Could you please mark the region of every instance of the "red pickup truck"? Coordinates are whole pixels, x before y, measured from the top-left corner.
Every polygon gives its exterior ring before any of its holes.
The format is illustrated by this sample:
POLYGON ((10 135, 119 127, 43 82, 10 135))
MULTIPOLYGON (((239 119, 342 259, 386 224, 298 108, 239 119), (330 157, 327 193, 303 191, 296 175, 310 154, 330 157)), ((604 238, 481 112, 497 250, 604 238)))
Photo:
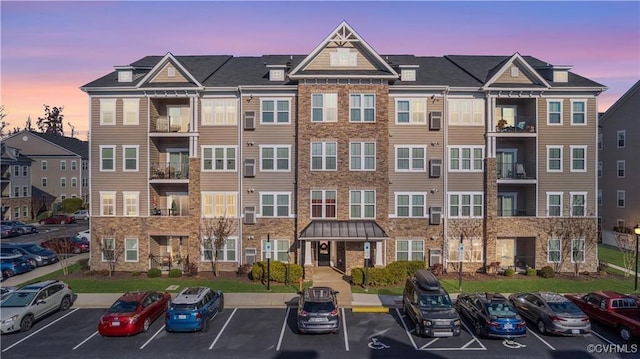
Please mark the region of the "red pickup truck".
POLYGON ((637 301, 633 297, 614 291, 599 291, 583 295, 569 294, 565 296, 573 302, 586 314, 591 318, 616 329, 623 340, 630 341, 635 337, 640 337, 640 308, 637 301))

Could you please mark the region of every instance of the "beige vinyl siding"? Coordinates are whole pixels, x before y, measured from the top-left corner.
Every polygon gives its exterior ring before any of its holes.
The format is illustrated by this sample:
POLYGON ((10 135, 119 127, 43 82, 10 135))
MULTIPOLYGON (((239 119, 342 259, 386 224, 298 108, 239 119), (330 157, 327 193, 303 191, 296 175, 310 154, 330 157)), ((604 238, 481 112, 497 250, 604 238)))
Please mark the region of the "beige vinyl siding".
POLYGON ((358 53, 357 58, 357 66, 353 67, 348 66, 344 67, 330 66, 330 53, 335 52, 337 47, 326 47, 310 62, 304 70, 341 70, 339 69, 348 70, 374 70, 378 69, 364 51, 358 47, 351 47, 349 51, 355 51, 358 53))
POLYGON ((151 80, 150 83, 186 83, 190 82, 186 79, 177 67, 170 63, 168 63, 160 70, 156 77, 151 80), (175 76, 171 77, 168 75, 169 68, 173 68, 175 72, 175 76))
MULTIPOLYGON (((484 172, 447 172, 447 191, 452 192, 466 191, 479 192, 484 192, 484 172)), ((443 171, 448 169, 443 168, 443 171)))
MULTIPOLYGON (((472 146, 485 146, 485 139, 484 126, 448 126, 448 132, 447 145, 452 146, 463 146, 467 145, 472 146)), ((486 150, 485 155, 486 157, 486 150)))
POLYGON ((496 80, 495 83, 503 83, 526 84, 533 84, 536 82, 528 76, 522 69, 523 68, 515 64, 511 64, 496 80), (512 67, 518 68, 518 76, 516 77, 511 76, 512 67))

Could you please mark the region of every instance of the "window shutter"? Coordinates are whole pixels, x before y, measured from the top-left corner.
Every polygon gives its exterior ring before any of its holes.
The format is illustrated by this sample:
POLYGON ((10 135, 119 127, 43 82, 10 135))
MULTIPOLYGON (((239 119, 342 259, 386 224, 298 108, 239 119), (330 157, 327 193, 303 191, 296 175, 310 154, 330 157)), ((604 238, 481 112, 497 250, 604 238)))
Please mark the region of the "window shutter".
POLYGON ((247 111, 245 112, 244 121, 244 129, 247 130, 255 130, 255 112, 253 111, 247 111))
POLYGON ((255 159, 251 158, 248 158, 244 160, 244 177, 255 177, 255 159))
POLYGON ((436 112, 430 112, 430 116, 429 129, 432 130, 440 130, 441 128, 442 116, 442 112, 438 111, 436 112))
POLYGON ((430 162, 430 167, 429 176, 433 178, 438 178, 441 176, 442 160, 440 159, 431 159, 430 162))
POLYGON ((255 224, 256 220, 255 211, 255 207, 253 206, 247 206, 249 207, 245 207, 245 213, 244 215, 245 219, 244 223, 247 224, 255 224))
POLYGON ((441 223, 441 214, 442 208, 440 207, 431 207, 429 208, 430 216, 429 224, 433 225, 437 225, 441 223))

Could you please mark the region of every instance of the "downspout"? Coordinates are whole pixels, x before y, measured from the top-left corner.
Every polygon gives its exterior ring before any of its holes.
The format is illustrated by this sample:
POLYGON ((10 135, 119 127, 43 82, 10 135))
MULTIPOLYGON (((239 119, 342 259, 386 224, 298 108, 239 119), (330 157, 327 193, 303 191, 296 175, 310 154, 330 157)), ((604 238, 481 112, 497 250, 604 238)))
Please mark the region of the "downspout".
MULTIPOLYGON (((443 186, 443 202, 444 206, 443 211, 446 214, 442 216, 443 220, 443 270, 446 274, 448 265, 448 199, 448 170, 442 170, 444 183, 443 186)), ((443 140, 443 167, 448 169, 448 152, 447 148, 448 144, 448 87, 443 93, 443 127, 444 131, 443 140)))
MULTIPOLYGON (((243 155, 243 125, 242 121, 243 107, 243 95, 241 86, 238 86, 239 104, 239 110, 237 114, 238 132, 238 157, 240 160, 237 166, 238 170, 238 204, 240 208, 237 209, 239 215, 238 232, 238 247, 241 252, 240 254, 244 254, 243 237, 243 227, 242 222, 244 217, 243 206, 243 183, 242 179, 244 166, 243 155)), ((243 255, 238 255, 238 266, 243 265, 243 255)))

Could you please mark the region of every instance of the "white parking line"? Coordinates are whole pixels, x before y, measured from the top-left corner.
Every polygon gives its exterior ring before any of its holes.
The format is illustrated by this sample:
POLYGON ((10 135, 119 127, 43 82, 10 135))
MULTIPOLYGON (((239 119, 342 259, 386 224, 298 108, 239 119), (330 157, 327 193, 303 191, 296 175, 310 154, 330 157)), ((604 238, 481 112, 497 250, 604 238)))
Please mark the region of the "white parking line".
POLYGON ((418 350, 418 348, 411 334, 411 333, 406 325, 406 323, 404 319, 405 316, 403 315, 402 314, 398 308, 395 308, 397 314, 401 320, 402 324, 405 329, 405 331, 415 350, 418 350))
MULTIPOLYGON (((483 350, 487 350, 487 349, 482 343, 479 339, 479 338, 475 336, 475 335, 465 323, 462 319, 461 322, 461 323, 474 339, 482 348, 483 350)), ((465 348, 472 342, 470 342, 461 348, 465 348)))
POLYGON ((138 349, 142 349, 154 339, 160 332, 164 331, 166 325, 164 323, 161 328, 149 339, 138 349))
POLYGON ((2 352, 5 352, 21 343, 22 342, 26 340, 40 332, 59 321, 63 319, 77 311, 80 308, 74 308, 72 311, 61 317, 34 332, 22 339, 10 346, 2 350, 2 352))
POLYGON ((539 336, 533 331, 527 328, 527 332, 532 334, 541 341, 548 346, 551 350, 555 351, 556 349, 552 346, 546 341, 539 336))
POLYGON ((435 338, 429 342, 418 349, 422 350, 426 349, 428 347, 432 344, 439 340, 439 338, 435 338))
POLYGON ((90 336, 74 347, 71 349, 73 350, 77 349, 79 347, 99 333, 100 332, 96 331, 90 336))
POLYGON ((276 351, 279 351, 280 349, 284 334, 286 326, 290 311, 290 307, 287 307, 286 315, 285 316, 283 322, 280 335, 276 349, 276 351))
POLYGON ((227 326, 231 320, 233 316, 236 312, 238 308, 235 308, 231 315, 229 317, 212 343, 209 348, 210 351, 215 345, 224 331, 227 326))
POLYGON ((349 351, 348 337, 347 330, 346 320, 344 308, 340 308, 342 312, 343 332, 344 333, 345 347, 346 351, 349 351))
POLYGON ((595 335, 601 339, 605 341, 609 344, 616 344, 612 341, 611 341, 602 335, 592 330, 591 333, 595 335))

